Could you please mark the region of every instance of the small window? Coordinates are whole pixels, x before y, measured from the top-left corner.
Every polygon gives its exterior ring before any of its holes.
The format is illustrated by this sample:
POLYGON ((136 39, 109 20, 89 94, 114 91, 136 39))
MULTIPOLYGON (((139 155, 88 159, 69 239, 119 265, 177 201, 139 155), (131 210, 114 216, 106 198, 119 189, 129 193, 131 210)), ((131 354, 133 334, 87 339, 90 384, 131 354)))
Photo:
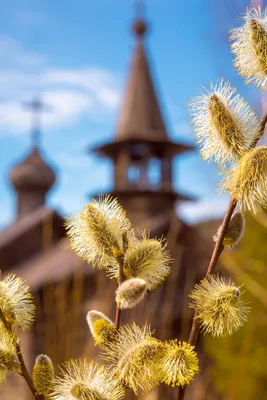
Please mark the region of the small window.
POLYGON ((161 179, 161 162, 160 160, 156 158, 151 158, 153 159, 149 160, 148 167, 148 179, 150 186, 157 188, 161 187, 162 184, 161 179))
POLYGON ((130 182, 138 182, 140 179, 140 168, 138 166, 132 165, 128 167, 127 175, 130 182))

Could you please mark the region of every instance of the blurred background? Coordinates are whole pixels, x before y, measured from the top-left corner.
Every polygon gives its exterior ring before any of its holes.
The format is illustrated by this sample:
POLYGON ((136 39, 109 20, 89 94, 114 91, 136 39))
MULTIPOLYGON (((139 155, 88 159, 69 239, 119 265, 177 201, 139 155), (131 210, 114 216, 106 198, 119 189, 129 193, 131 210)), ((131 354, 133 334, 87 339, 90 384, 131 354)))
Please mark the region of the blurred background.
MULTIPOLYGON (((4 273, 15 272, 24 277, 32 287, 39 310, 34 331, 22 338, 30 366, 36 354, 46 351, 57 363, 67 358, 86 354, 92 356, 98 353, 91 342, 84 320, 85 312, 94 307, 112 316, 114 310, 109 299, 113 298, 114 284, 107 290, 105 276, 92 271, 73 255, 65 237, 64 216, 77 211, 96 194, 110 192, 120 199, 138 229, 149 228, 152 235, 166 235, 175 261, 172 273, 162 288, 148 296, 143 307, 138 307, 134 313, 126 313, 125 322, 135 318, 141 323, 146 319, 157 329, 159 337, 187 337, 191 318, 187 296, 196 281, 204 274, 213 246, 212 239, 227 205, 228 196, 215 194, 220 177, 215 165, 202 162, 194 143, 194 136, 188 120, 187 101, 221 77, 232 82, 260 115, 266 110, 267 98, 251 85, 245 86, 233 67, 228 38, 230 28, 238 27, 238 18, 249 5, 266 7, 265 1, 225 0, 220 1, 204 0, 116 0, 45 2, 30 0, 0 1, 0 246, 1 268, 4 273), (157 323, 154 315, 162 316, 157 323)), ((232 337, 221 341, 205 339, 201 346, 203 350, 202 376, 197 379, 186 399, 238 399, 267 398, 266 328, 267 282, 265 245, 267 237, 267 219, 264 213, 256 217, 248 215, 245 236, 238 249, 221 257, 221 271, 243 284, 253 308, 248 324, 232 337)), ((14 382, 24 388, 23 399, 31 398, 23 383, 11 376, 9 385, 3 391, 3 400, 12 399, 14 382)), ((148 398, 175 398, 175 390, 161 389, 148 398)))
MULTIPOLYGON (((111 140, 114 136, 135 41, 131 31, 136 6, 134 0, 70 1, 64 2, 64 7, 58 2, 39 2, 24 0, 10 2, 2 0, 0 18, 1 25, 0 48, 0 127, 1 141, 0 176, 1 227, 9 223, 15 212, 14 196, 6 177, 11 165, 29 149, 30 141, 31 114, 21 107, 23 102, 30 101, 37 96, 51 106, 51 110, 41 114, 42 122, 41 145, 47 157, 58 169, 57 182, 48 197, 48 204, 61 209, 63 213, 70 213, 79 209, 87 200, 89 194, 111 189, 112 168, 109 162, 86 152, 87 147, 111 140)), ((188 120, 186 105, 188 99, 197 95, 202 86, 207 87, 221 77, 233 82, 258 111, 262 110, 259 92, 250 85, 244 86, 234 70, 228 42, 228 29, 238 25, 238 15, 244 11, 250 1, 234 0, 215 2, 211 0, 176 1, 168 0, 146 0, 144 13, 149 25, 148 36, 151 68, 170 138, 188 143, 194 140, 188 120)), ((227 202, 225 198, 213 195, 217 182, 216 170, 202 161, 195 151, 177 159, 174 164, 174 187, 197 196, 197 202, 181 206, 181 214, 191 223, 207 217, 221 215, 227 202)))

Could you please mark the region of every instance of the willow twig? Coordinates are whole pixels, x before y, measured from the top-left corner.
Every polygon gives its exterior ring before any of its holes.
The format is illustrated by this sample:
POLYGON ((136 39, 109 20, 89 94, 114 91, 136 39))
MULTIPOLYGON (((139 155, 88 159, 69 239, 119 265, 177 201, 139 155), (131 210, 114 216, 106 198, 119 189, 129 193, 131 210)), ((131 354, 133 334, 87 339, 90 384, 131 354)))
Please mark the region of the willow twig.
POLYGON ((251 149, 255 148, 258 142, 263 135, 264 133, 265 128, 267 121, 267 111, 263 116, 261 120, 261 121, 258 133, 255 137, 251 143, 249 147, 249 149, 251 149))
MULTIPOLYGON (((123 268, 123 264, 124 262, 122 257, 120 257, 118 261, 119 263, 119 270, 118 283, 118 287, 120 286, 124 279, 123 268)), ((121 309, 120 309, 117 304, 116 309, 115 326, 116 329, 118 330, 120 326, 121 313, 121 309)))
MULTIPOLYGON (((220 229, 218 238, 215 245, 209 265, 206 273, 206 277, 214 272, 215 267, 216 267, 218 260, 224 249, 223 243, 226 231, 228 227, 233 213, 237 204, 237 200, 232 196, 227 209, 220 229)), ((200 324, 195 311, 193 319, 191 330, 189 336, 189 343, 194 346, 196 345, 200 329, 200 324)), ((249 150, 255 148, 258 142, 264 133, 265 127, 267 123, 267 111, 262 117, 258 133, 252 141, 249 147, 249 150)), ((178 396, 178 400, 183 400, 184 398, 187 386, 179 387, 178 396)))
MULTIPOLYGON (((233 213, 237 203, 237 201, 232 197, 230 200, 228 207, 221 226, 218 238, 216 242, 206 275, 206 277, 213 272, 217 264, 218 260, 224 249, 223 243, 224 237, 233 213)), ((195 346, 197 342, 198 336, 200 329, 200 324, 195 311, 194 315, 191 329, 188 342, 193 346, 195 346)), ((178 400, 183 400, 187 386, 179 388, 178 396, 178 400)))

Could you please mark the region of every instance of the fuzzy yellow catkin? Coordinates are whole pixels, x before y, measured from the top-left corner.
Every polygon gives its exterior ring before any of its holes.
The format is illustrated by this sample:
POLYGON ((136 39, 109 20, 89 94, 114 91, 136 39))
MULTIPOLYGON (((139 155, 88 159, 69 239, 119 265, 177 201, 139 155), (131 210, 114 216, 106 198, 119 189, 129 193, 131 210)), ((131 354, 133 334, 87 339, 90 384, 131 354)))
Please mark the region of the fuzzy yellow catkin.
POLYGON ((137 278, 133 278, 125 281, 119 286, 116 292, 116 302, 119 308, 122 309, 130 309, 134 307, 144 298, 147 289, 147 285, 146 283, 143 279, 137 278))
POLYGON ((208 111, 210 115, 211 124, 213 125, 213 129, 217 132, 218 137, 217 140, 220 140, 225 148, 225 150, 235 155, 240 156, 243 154, 246 148, 245 145, 245 138, 244 131, 242 126, 239 122, 236 116, 227 105, 224 101, 225 100, 215 93, 210 96, 208 104, 208 111))
POLYGON ((255 19, 251 19, 249 26, 250 37, 253 48, 258 65, 264 74, 267 74, 267 35, 266 26, 264 27, 260 22, 255 19))
POLYGON ((54 370, 52 362, 50 358, 46 355, 41 354, 37 356, 33 369, 32 374, 33 384, 37 394, 41 394, 46 395, 50 392, 53 387, 54 374, 54 370))
POLYGON ((94 338, 95 344, 99 346, 99 347, 103 347, 109 343, 110 341, 114 341, 116 337, 117 332, 115 326, 111 320, 104 314, 96 310, 92 310, 87 313, 86 319, 91 332, 94 338))
POLYGON ((15 336, 9 332, 8 332, 0 320, 0 366, 8 371, 15 371, 19 372, 20 370, 20 366, 17 358, 15 344, 15 336))
POLYGON ((94 399, 99 400, 105 399, 99 395, 95 389, 93 389, 82 383, 75 383, 71 389, 71 393, 74 398, 78 400, 90 400, 94 399))
POLYGON ((228 191, 237 199, 240 209, 249 210, 255 213, 260 210, 265 208, 267 204, 267 146, 259 146, 247 152, 239 161, 235 168, 233 168, 227 172, 221 186, 228 191))
POLYGON ((0 390, 1 388, 5 382, 7 374, 8 374, 8 369, 6 367, 2 367, 0 364, 0 390))
POLYGON ((252 139, 258 131, 259 127, 259 119, 246 101, 238 94, 237 89, 228 82, 222 79, 215 85, 211 84, 210 90, 207 90, 189 102, 188 106, 190 118, 195 134, 197 141, 200 146, 200 154, 204 160, 213 161, 221 165, 228 163, 235 163, 247 150, 252 139))
POLYGON ((155 239, 149 239, 144 231, 141 239, 130 245, 124 255, 124 267, 123 272, 127 279, 136 277, 145 280, 148 290, 154 290, 159 284, 163 282, 165 278, 171 271, 170 264, 172 260, 167 249, 167 243, 162 239, 153 238, 155 239))
POLYGON ((123 326, 119 329, 116 341, 110 343, 103 351, 102 356, 108 363, 110 369, 115 376, 128 387, 133 390, 136 395, 140 392, 148 393, 160 384, 161 380, 159 361, 164 345, 158 340, 154 338, 148 325, 140 327, 134 323, 123 326))
POLYGON ((29 330, 34 320, 35 316, 35 306, 33 302, 33 297, 30 292, 30 288, 23 279, 13 274, 8 274, 4 279, 0 281, 0 308, 7 322, 11 324, 11 328, 14 330, 20 330, 25 331, 29 330))
POLYGON ((232 51, 235 56, 235 60, 234 64, 240 75, 246 78, 246 84, 251 82, 255 85, 265 90, 267 89, 267 16, 266 11, 261 11, 260 7, 258 8, 251 7, 247 9, 247 11, 243 17, 243 24, 239 27, 231 31, 230 38, 233 42, 231 46, 232 51))
MULTIPOLYGON (((238 244, 241 239, 243 236, 245 228, 245 219, 242 213, 238 211, 232 216, 228 227, 225 232, 223 243, 224 247, 229 247, 231 248, 238 244)), ((221 231, 221 226, 220 226, 217 233, 214 237, 214 241, 216 242, 217 241, 221 231)))
POLYGON ((127 231, 127 240, 129 241, 134 236, 132 224, 127 217, 125 211, 116 200, 109 195, 100 197, 98 201, 94 200, 86 205, 78 214, 67 218, 66 222, 67 232, 71 246, 75 253, 93 266, 101 269, 105 268, 113 279, 118 277, 118 258, 124 253, 125 239, 125 234, 127 231))
POLYGON ((221 277, 218 275, 210 275, 199 283, 201 284, 197 284, 189 296, 192 300, 190 307, 194 308, 196 312, 196 317, 201 324, 202 329, 204 333, 209 333, 213 336, 225 336, 230 335, 240 327, 242 326, 247 319, 247 315, 249 310, 245 302, 241 300, 241 295, 240 288, 236 287, 231 281, 226 282, 225 278, 221 277))
POLYGON ((126 391, 120 386, 116 377, 109 372, 105 367, 100 365, 93 361, 89 363, 86 359, 81 359, 77 360, 71 360, 63 364, 59 375, 55 379, 53 392, 49 395, 49 399, 54 400, 123 400, 126 391))
POLYGON ((162 382, 163 382, 174 387, 177 386, 183 386, 189 384, 199 370, 198 358, 193 346, 188 343, 175 340, 173 340, 164 343, 164 350, 161 357, 160 362, 160 366, 162 377, 162 382))

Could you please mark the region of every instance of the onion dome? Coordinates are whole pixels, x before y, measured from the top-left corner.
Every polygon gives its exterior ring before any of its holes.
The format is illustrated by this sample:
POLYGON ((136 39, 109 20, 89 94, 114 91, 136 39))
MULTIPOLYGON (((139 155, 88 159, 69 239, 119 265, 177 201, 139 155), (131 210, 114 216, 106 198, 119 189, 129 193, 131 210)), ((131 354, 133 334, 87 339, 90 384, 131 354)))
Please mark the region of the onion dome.
POLYGON ((39 151, 36 147, 33 147, 27 157, 23 161, 19 163, 11 170, 10 175, 10 179, 17 192, 21 189, 36 189, 36 191, 48 192, 48 190, 52 187, 54 183, 56 178, 55 174, 53 170, 43 159, 39 151))

